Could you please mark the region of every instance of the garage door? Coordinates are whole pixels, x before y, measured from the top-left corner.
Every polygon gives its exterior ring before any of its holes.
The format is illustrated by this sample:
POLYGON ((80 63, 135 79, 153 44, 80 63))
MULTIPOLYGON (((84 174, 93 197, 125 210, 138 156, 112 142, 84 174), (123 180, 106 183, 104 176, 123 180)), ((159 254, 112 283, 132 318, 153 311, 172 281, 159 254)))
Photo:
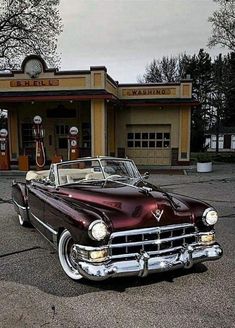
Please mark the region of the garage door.
POLYGON ((171 165, 171 125, 127 125, 127 156, 135 161, 136 164, 141 165, 171 165))

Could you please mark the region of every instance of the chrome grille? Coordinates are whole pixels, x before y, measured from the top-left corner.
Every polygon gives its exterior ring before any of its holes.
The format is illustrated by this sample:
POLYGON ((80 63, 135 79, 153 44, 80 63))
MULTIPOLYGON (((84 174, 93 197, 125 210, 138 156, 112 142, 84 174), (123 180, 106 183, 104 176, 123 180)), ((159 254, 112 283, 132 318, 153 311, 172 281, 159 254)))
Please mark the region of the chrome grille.
POLYGON ((128 259, 132 257, 136 257, 142 251, 147 252, 150 256, 178 252, 184 245, 189 244, 193 244, 197 243, 197 233, 194 224, 181 224, 177 225, 171 225, 159 227, 148 228, 116 232, 111 235, 109 244, 110 254, 111 259, 128 259))

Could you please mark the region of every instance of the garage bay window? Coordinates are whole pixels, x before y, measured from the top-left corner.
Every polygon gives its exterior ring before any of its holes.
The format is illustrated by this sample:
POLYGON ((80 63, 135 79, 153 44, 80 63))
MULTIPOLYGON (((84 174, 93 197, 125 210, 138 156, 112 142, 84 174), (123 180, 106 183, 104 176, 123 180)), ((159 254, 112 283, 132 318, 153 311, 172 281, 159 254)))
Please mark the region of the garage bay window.
POLYGON ((127 135, 127 144, 128 148, 169 148, 170 146, 170 133, 168 132, 128 132, 127 135))

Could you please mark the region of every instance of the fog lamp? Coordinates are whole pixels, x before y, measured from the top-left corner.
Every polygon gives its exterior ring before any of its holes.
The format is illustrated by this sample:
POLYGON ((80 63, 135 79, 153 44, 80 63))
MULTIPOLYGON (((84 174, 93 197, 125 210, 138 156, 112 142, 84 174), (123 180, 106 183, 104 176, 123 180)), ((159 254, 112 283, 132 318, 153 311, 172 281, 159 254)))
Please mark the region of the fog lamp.
POLYGON ((106 249, 100 249, 102 250, 98 250, 90 251, 89 254, 89 259, 95 262, 101 262, 107 260, 108 256, 108 250, 106 249))
POLYGON ((204 234, 206 235, 201 235, 199 239, 201 243, 202 244, 207 245, 211 244, 215 242, 215 234, 204 234))

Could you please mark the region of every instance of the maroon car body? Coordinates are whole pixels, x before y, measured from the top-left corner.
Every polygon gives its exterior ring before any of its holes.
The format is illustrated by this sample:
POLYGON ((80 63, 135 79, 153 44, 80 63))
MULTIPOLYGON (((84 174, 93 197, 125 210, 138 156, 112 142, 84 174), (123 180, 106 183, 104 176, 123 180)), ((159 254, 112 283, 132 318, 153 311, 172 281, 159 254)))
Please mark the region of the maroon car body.
POLYGON ((217 212, 206 203, 195 199, 167 192, 145 181, 131 160, 106 157, 81 159, 52 165, 50 171, 28 172, 25 183, 19 183, 13 182, 12 189, 13 202, 21 225, 31 224, 36 228, 58 249, 59 259, 63 269, 70 278, 77 280, 83 277, 94 280, 101 280, 109 277, 135 275, 144 276, 150 273, 166 271, 181 268, 190 268, 193 264, 205 261, 219 259, 222 255, 222 250, 219 244, 215 242, 214 224, 217 220, 217 212))

